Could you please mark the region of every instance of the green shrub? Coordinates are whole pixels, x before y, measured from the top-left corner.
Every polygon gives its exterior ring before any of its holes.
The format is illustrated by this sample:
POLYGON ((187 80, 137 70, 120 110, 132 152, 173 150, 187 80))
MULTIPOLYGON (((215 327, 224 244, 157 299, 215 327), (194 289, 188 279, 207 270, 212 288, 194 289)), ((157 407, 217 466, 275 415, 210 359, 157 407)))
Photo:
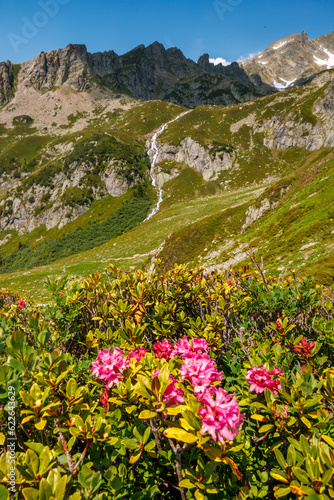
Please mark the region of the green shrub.
POLYGON ((37 306, 7 290, 1 290, 0 369, 0 439, 3 447, 0 453, 1 497, 8 500, 10 435, 15 432, 15 489, 17 499, 52 498, 73 500, 91 498, 102 500, 126 498, 133 499, 190 500, 276 498, 326 500, 333 497, 334 443, 333 405, 334 399, 334 346, 333 290, 313 286, 310 280, 289 276, 279 283, 275 277, 264 277, 248 268, 227 275, 179 266, 164 274, 159 270, 152 275, 141 271, 126 273, 110 265, 103 276, 98 273, 76 282, 65 279, 47 282, 54 299, 48 306, 37 306), (20 425, 13 426, 9 417, 13 414, 20 425), (264 375, 254 379, 257 369, 264 375), (203 363, 207 370, 196 370, 203 363))
POLYGON ((90 204, 94 199, 93 192, 91 188, 87 189, 83 189, 75 186, 76 187, 71 187, 66 190, 63 194, 61 198, 65 206, 75 207, 75 206, 79 205, 81 206, 86 204, 90 204))
POLYGON ((19 125, 26 124, 31 125, 34 121, 32 117, 28 115, 20 115, 13 118, 13 125, 17 126, 19 125))

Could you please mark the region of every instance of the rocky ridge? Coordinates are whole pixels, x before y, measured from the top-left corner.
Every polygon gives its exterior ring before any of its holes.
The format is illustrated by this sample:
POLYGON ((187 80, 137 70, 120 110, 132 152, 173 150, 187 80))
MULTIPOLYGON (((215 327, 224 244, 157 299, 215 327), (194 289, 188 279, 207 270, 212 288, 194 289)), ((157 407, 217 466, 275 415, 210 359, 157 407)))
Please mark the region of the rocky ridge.
MULTIPOLYGON (((230 70, 222 71, 206 70, 202 59, 198 64, 186 58, 178 48, 165 49, 162 44, 155 42, 147 47, 141 45, 120 57, 113 51, 92 54, 88 52, 85 45, 68 45, 66 48, 38 54, 35 58, 22 64, 18 77, 23 89, 33 88, 39 92, 53 91, 65 85, 77 92, 85 92, 100 88, 112 96, 123 94, 143 100, 166 100, 182 106, 193 107, 203 104, 231 104, 248 100, 274 92, 269 88, 259 88, 251 82, 244 70, 239 69, 236 62, 230 70)), ((4 63, 1 70, 7 78, 0 79, 0 92, 4 96, 1 104, 9 102, 14 95, 8 91, 10 75, 6 69, 10 63, 4 63)))
POLYGON ((252 81, 257 85, 263 83, 274 87, 278 90, 282 90, 294 86, 304 84, 324 70, 334 68, 334 32, 310 40, 304 30, 301 34, 294 34, 278 40, 269 45, 269 47, 259 54, 239 64, 252 81))

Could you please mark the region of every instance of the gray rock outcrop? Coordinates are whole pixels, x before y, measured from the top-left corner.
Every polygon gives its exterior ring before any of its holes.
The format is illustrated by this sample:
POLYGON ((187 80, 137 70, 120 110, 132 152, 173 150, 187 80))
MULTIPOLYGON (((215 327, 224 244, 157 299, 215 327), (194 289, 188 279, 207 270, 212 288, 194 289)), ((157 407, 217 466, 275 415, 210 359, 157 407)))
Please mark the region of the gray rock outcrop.
POLYGON ((235 152, 229 153, 217 154, 213 157, 209 151, 195 141, 190 137, 188 137, 183 140, 179 146, 172 146, 164 143, 160 148, 157 163, 161 162, 165 160, 170 160, 186 164, 201 174, 205 181, 216 180, 220 171, 231 169, 235 162, 235 152))

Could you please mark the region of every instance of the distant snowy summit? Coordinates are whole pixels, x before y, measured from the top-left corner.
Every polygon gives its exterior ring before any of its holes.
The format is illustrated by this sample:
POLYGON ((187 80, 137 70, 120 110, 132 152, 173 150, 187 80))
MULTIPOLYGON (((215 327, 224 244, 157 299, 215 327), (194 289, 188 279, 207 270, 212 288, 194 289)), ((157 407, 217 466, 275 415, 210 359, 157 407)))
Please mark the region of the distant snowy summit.
POLYGON ((315 39, 309 39, 305 31, 300 34, 294 34, 282 39, 277 40, 261 53, 239 64, 245 70, 250 79, 257 84, 260 78, 263 83, 274 86, 277 90, 284 90, 290 87, 302 84, 310 78, 322 71, 334 68, 334 31, 330 34, 323 35, 315 39))

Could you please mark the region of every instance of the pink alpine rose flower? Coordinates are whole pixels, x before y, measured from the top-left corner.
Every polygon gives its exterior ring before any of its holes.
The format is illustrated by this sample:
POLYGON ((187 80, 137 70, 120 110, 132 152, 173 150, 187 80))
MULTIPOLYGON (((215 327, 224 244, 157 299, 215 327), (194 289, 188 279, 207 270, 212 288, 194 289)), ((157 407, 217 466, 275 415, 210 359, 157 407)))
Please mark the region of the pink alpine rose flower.
POLYGON ((18 303, 18 305, 22 310, 25 306, 25 304, 24 300, 20 299, 18 303))
POLYGON ((186 336, 185 336, 177 342, 174 348, 174 356, 179 355, 184 359, 188 358, 192 358, 196 354, 207 354, 209 350, 209 347, 205 339, 199 339, 195 338, 191 339, 192 345, 186 336))
POLYGON ((212 358, 207 355, 196 354, 191 358, 186 358, 182 364, 180 369, 180 373, 183 381, 187 378, 194 387, 195 393, 203 392, 205 389, 213 384, 213 382, 221 382, 222 378, 222 373, 217 371, 217 367, 216 367, 212 358))
POLYGON ((160 359, 163 358, 167 360, 167 361, 171 359, 172 356, 173 358, 173 353, 174 349, 172 344, 166 340, 162 341, 164 342, 158 341, 153 345, 153 349, 155 352, 155 357, 160 359))
POLYGON ((109 349, 100 350, 95 362, 92 362, 91 372, 91 376, 96 376, 105 383, 107 388, 111 388, 114 384, 118 385, 119 381, 122 377, 123 370, 125 369, 128 364, 123 351, 114 346, 112 354, 109 349))
POLYGON ((274 369, 270 371, 263 366, 258 365, 258 366, 252 368, 247 372, 246 379, 250 386, 250 391, 253 392, 255 391, 257 394, 265 392, 265 388, 267 388, 274 393, 273 394, 277 395, 277 391, 281 389, 281 385, 279 380, 272 377, 283 375, 283 371, 275 367, 274 369))
POLYGON ((183 392, 183 391, 180 387, 176 387, 177 380, 172 377, 174 376, 170 375, 169 376, 171 382, 167 387, 163 395, 163 397, 162 401, 166 404, 166 408, 171 407, 169 406, 177 405, 181 403, 184 403, 183 392))
POLYGON ((141 346, 138 350, 132 349, 129 353, 127 357, 127 361, 131 361, 131 359, 135 359, 138 362, 143 358, 147 351, 146 348, 142 347, 141 346))
POLYGON ((198 401, 202 403, 205 407, 199 409, 199 414, 202 419, 201 435, 208 433, 214 441, 219 440, 222 445, 226 445, 226 441, 233 441, 239 431, 240 426, 244 420, 244 415, 240 414, 240 410, 235 395, 229 395, 224 389, 212 387, 211 389, 207 389, 203 394, 197 397, 198 401))

